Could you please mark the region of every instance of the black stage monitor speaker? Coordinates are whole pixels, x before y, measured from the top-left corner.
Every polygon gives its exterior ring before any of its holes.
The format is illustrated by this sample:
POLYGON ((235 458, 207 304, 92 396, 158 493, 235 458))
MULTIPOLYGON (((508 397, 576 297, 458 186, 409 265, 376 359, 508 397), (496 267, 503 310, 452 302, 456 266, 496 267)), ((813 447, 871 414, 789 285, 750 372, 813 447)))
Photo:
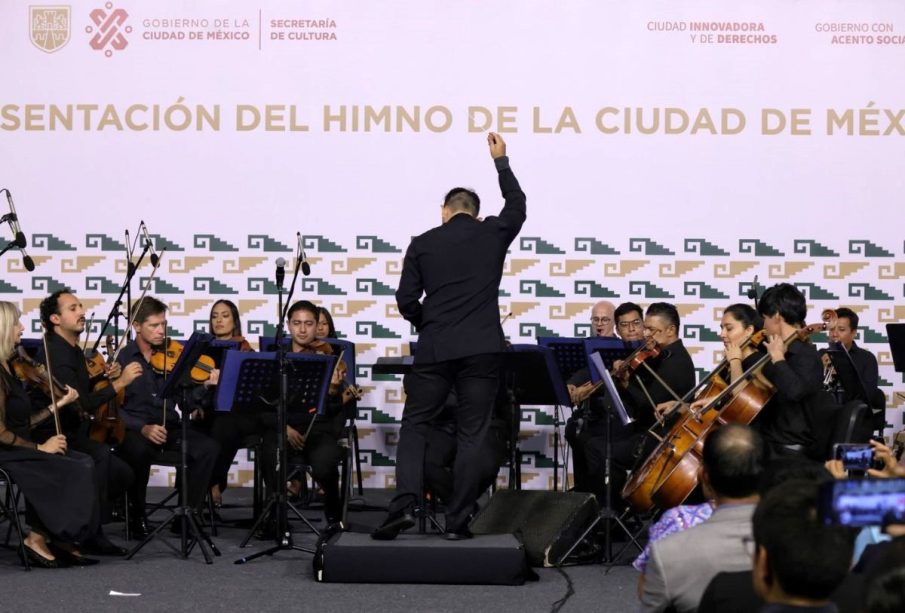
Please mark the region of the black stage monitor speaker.
POLYGON ((499 490, 492 497, 489 503, 472 522, 470 529, 475 534, 514 534, 523 542, 530 565, 550 567, 568 550, 598 513, 598 505, 593 494, 570 492, 566 493, 528 490, 499 490))
POLYGON ((453 584, 518 585, 537 577, 527 564, 524 547, 514 536, 507 534, 482 536, 460 541, 448 541, 435 534, 400 534, 394 541, 373 541, 368 534, 346 532, 335 535, 319 547, 314 559, 314 579, 321 582, 369 583, 420 583, 453 584))

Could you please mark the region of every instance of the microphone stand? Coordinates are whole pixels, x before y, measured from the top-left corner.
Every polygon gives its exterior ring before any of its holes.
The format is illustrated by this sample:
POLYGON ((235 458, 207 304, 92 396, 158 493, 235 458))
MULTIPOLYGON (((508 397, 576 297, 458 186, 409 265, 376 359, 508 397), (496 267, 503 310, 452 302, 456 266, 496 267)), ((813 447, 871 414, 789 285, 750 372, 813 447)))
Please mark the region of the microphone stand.
MULTIPOLYGON (((315 550, 294 544, 288 516, 289 502, 286 489, 288 453, 287 446, 288 408, 288 377, 286 356, 288 349, 283 342, 285 335, 284 325, 300 268, 301 258, 297 258, 289 291, 284 305, 282 284, 278 284, 278 309, 280 316, 276 329, 276 336, 279 383, 279 394, 277 406, 277 444, 276 491, 271 494, 270 499, 242 544, 243 547, 271 509, 276 506, 275 546, 235 560, 235 564, 243 564, 263 556, 269 556, 280 551, 293 550, 315 554, 315 550)), ((317 531, 306 519, 305 523, 319 536, 317 531)))
POLYGON ((131 307, 131 283, 143 260, 149 250, 149 245, 146 244, 143 249, 136 264, 132 262, 131 253, 127 253, 127 275, 118 296, 113 305, 102 327, 99 335, 92 349, 93 354, 97 352, 98 348, 111 321, 115 319, 114 327, 118 330, 120 316, 123 297, 125 294, 128 305, 131 307))

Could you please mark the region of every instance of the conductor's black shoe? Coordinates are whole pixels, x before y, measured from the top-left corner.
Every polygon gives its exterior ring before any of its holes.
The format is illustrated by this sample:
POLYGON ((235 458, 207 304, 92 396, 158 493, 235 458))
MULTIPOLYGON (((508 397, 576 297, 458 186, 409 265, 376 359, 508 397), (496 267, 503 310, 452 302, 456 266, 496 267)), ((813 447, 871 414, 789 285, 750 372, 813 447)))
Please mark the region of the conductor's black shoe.
POLYGON ((444 535, 445 540, 454 541, 465 540, 474 538, 474 534, 467 528, 464 528, 460 530, 453 530, 447 531, 444 535))
POLYGON ((149 525, 148 521, 143 517, 136 519, 130 519, 129 527, 130 539, 133 540, 142 540, 148 536, 152 532, 152 528, 149 525))
POLYGON ((392 540, 396 538, 400 532, 409 529, 415 525, 415 520, 411 512, 407 511, 398 511, 390 514, 381 526, 380 526, 371 533, 371 538, 375 540, 392 540))

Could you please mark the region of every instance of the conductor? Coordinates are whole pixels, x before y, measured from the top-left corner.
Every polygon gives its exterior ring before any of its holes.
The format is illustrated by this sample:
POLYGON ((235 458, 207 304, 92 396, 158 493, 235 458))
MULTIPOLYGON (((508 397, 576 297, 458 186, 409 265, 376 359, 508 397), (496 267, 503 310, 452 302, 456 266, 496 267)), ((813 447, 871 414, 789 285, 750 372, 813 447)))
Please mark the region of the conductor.
POLYGON ((401 315, 414 325, 420 336, 412 369, 403 381, 406 394, 396 460, 396 494, 390 504, 386 521, 371 534, 374 539, 389 540, 415 524, 413 514, 422 494, 426 440, 432 421, 440 414, 452 388, 459 398, 455 411, 457 448, 453 470, 453 492, 446 509, 446 539, 455 540, 472 537, 467 525, 480 491, 482 454, 491 452, 487 440, 499 378, 501 352, 505 350, 504 336, 500 322, 498 296, 507 248, 518 234, 526 218, 526 198, 510 167, 505 143, 498 133, 490 133, 487 139, 505 204, 499 215, 480 220, 480 197, 470 189, 458 187, 448 191, 441 207, 442 224, 412 239, 406 253, 396 298, 401 315))

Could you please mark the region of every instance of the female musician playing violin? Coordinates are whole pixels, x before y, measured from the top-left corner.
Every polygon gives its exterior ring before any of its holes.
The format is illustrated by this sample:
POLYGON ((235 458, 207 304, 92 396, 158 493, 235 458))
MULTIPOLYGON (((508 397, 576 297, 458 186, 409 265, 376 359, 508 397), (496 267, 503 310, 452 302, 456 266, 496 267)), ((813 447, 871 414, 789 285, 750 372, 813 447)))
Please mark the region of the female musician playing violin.
MULTIPOLYGON (((29 432, 35 424, 51 416, 52 407, 36 407, 12 373, 10 360, 25 328, 19 321, 21 314, 14 303, 0 301, 0 466, 12 475, 26 499, 26 520, 33 530, 25 539, 25 555, 31 565, 44 568, 55 568, 64 564, 88 565, 97 562, 81 556, 71 543, 89 540, 97 533, 99 515, 94 485, 94 464, 90 457, 68 449, 65 435, 56 434, 40 444, 33 442, 29 432), (53 552, 48 545, 50 537, 57 550, 53 552)), ((65 395, 56 399, 58 409, 78 400, 78 393, 67 386, 65 395)))
MULTIPOLYGON (((106 440, 97 440, 91 436, 92 427, 99 417, 99 409, 107 403, 114 403, 118 393, 132 383, 141 373, 140 365, 134 363, 124 369, 118 364, 106 365, 104 377, 110 385, 98 386, 92 392, 92 382, 83 352, 79 346, 79 338, 85 330, 85 311, 79 299, 71 291, 61 290, 51 294, 42 301, 40 307, 41 320, 47 332, 47 356, 38 355, 41 361, 49 358, 55 378, 76 390, 80 398, 78 407, 73 406, 61 412, 60 419, 63 432, 67 437, 69 448, 90 455, 95 462, 102 521, 109 516, 111 502, 128 490, 131 508, 129 513, 135 517, 139 508, 133 504, 140 492, 135 488, 136 473, 148 473, 150 464, 142 453, 141 444, 137 434, 126 432, 124 426, 114 452, 106 440)), ((95 543, 86 544, 86 549, 97 554, 122 555, 125 550, 112 544, 101 534, 95 543)), ((52 429, 44 426, 34 432, 35 440, 44 440, 53 435, 52 429)), ((136 523, 136 538, 141 531, 136 523)))
POLYGON ((254 350, 242 334, 242 328, 240 316, 237 306, 230 300, 221 299, 216 301, 212 306, 209 317, 210 331, 218 340, 234 341, 240 343, 239 351, 250 351, 254 350))
POLYGON ((317 338, 338 338, 337 335, 333 319, 328 309, 324 307, 318 307, 318 316, 316 334, 317 338))

